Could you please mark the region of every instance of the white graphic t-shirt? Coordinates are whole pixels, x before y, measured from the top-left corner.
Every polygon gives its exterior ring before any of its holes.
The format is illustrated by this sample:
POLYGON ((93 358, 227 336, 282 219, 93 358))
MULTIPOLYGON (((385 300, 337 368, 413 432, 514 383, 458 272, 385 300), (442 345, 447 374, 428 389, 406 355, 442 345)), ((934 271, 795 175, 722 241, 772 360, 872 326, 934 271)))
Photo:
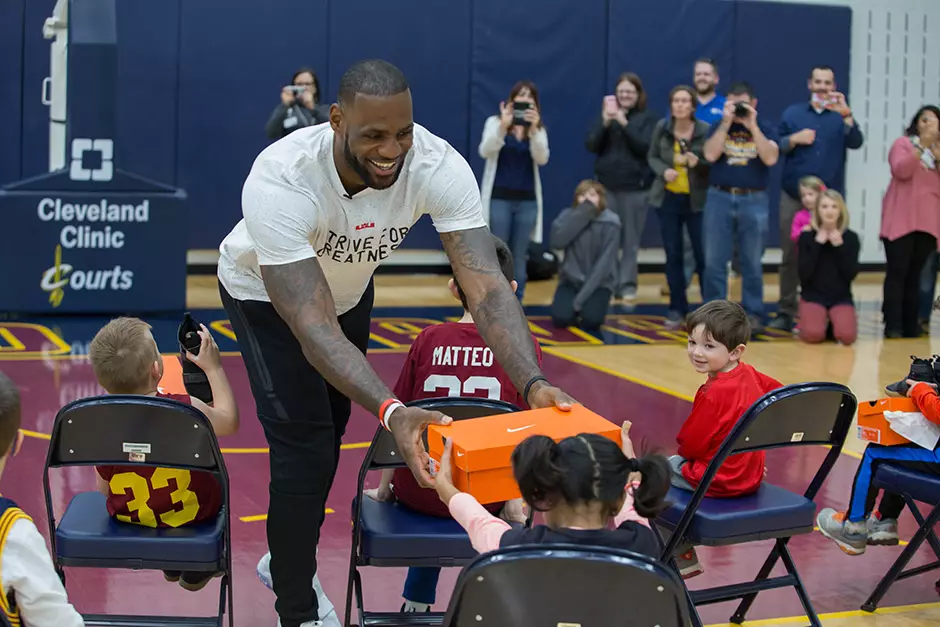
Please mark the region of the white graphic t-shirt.
POLYGON ((260 265, 280 265, 317 257, 331 289, 338 316, 358 304, 377 266, 399 247, 414 223, 425 213, 430 215, 438 233, 485 227, 478 184, 467 161, 444 140, 415 124, 412 146, 397 181, 386 190, 365 189, 349 199, 337 173, 332 150, 334 133, 328 122, 294 132, 265 149, 255 161, 242 190, 243 218, 220 245, 219 280, 231 296, 238 300, 270 301, 260 274, 260 265))

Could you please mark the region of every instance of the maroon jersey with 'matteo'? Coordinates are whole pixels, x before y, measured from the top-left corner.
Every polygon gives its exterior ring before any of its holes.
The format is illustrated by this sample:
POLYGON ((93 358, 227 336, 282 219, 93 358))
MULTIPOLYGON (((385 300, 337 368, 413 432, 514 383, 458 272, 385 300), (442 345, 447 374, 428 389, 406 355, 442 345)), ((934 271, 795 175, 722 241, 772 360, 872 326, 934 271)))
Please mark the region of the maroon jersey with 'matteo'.
MULTIPOLYGON (((197 523, 216 516, 220 510, 222 497, 221 487, 211 473, 176 469, 133 466, 98 466, 96 471, 109 485, 107 507, 110 515, 121 521, 151 527, 177 527, 197 523)), ((191 400, 188 395, 158 393, 158 396, 189 404, 191 400)))
MULTIPOLYGON (((469 323, 448 322, 425 328, 414 340, 394 390, 397 398, 403 402, 426 398, 449 396, 456 397, 479 397, 510 402, 524 410, 528 406, 479 333, 475 324, 469 323)), ((448 509, 440 500, 435 491, 420 487, 409 469, 397 469, 393 481, 395 496, 404 504, 423 513, 444 517, 450 517, 448 509)), ((539 364, 542 357, 540 346, 533 336, 539 364)), ((487 507, 497 511, 501 508, 501 503, 487 507)))

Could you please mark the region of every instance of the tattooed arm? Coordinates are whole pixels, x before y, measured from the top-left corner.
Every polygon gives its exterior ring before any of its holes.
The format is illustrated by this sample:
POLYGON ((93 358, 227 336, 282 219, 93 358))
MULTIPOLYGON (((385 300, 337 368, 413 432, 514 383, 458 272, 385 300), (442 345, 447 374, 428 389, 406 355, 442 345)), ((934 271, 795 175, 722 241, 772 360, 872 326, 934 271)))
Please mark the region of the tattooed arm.
MULTIPOLYGON (((331 291, 317 259, 309 258, 297 262, 280 265, 261 265, 261 273, 268 294, 274 307, 298 340, 307 359, 326 380, 350 400, 377 416, 381 403, 394 396, 363 355, 345 336, 339 324, 331 291)), ((433 485, 428 471, 427 454, 419 437, 428 424, 447 424, 450 420, 438 412, 429 412, 418 408, 404 407, 394 411, 389 420, 389 424, 401 452, 416 478, 425 485, 433 485)))
MULTIPOLYGON (((520 393, 524 393, 526 384, 535 377, 543 376, 523 309, 499 267, 492 235, 486 227, 440 233, 442 242, 477 328, 487 344, 520 393)), ((542 379, 532 386, 526 400, 533 408, 554 405, 566 410, 572 399, 542 379)))

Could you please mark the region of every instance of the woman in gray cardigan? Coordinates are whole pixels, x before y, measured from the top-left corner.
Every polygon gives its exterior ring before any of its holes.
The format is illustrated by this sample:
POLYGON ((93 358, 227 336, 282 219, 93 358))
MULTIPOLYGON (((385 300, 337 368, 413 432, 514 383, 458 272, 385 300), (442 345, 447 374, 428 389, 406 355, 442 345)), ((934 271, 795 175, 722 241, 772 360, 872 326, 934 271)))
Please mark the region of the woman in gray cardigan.
POLYGON ((683 267, 683 227, 687 224, 700 283, 704 268, 704 256, 701 230, 702 216, 708 185, 708 164, 703 153, 710 126, 695 119, 696 96, 693 89, 687 86, 677 86, 670 93, 670 116, 658 123, 653 131, 648 159, 649 164, 655 176, 649 195, 649 204, 657 209, 666 259, 666 276, 670 291, 670 302, 666 325, 669 329, 679 329, 683 324, 689 308, 686 296, 686 284, 683 267))

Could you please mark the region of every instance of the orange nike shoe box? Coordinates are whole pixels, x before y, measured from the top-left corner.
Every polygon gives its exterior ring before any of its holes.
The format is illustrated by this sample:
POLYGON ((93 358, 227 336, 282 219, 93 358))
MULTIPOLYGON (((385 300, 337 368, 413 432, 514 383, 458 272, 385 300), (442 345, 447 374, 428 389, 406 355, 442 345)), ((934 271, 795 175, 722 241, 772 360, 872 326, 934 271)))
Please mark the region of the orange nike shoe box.
POLYGON ((158 384, 158 388, 164 393, 186 395, 188 394, 183 381, 183 375, 182 366, 177 355, 162 355, 164 370, 163 376, 158 384))
POLYGON ((553 408, 545 408, 457 421, 448 426, 431 425, 428 429, 428 449, 434 467, 438 468, 444 449, 444 438, 452 439, 452 474, 455 487, 474 496, 481 504, 496 503, 521 497, 511 469, 511 455, 518 444, 532 435, 546 435, 557 441, 583 433, 595 433, 609 438, 618 444, 622 443, 621 428, 581 405, 574 405, 569 413, 553 408))
POLYGON ((863 401, 859 403, 857 421, 858 439, 882 445, 889 445, 910 444, 908 440, 891 429, 887 420, 884 416, 884 411, 915 412, 920 411, 911 398, 887 398, 871 401, 863 401))

